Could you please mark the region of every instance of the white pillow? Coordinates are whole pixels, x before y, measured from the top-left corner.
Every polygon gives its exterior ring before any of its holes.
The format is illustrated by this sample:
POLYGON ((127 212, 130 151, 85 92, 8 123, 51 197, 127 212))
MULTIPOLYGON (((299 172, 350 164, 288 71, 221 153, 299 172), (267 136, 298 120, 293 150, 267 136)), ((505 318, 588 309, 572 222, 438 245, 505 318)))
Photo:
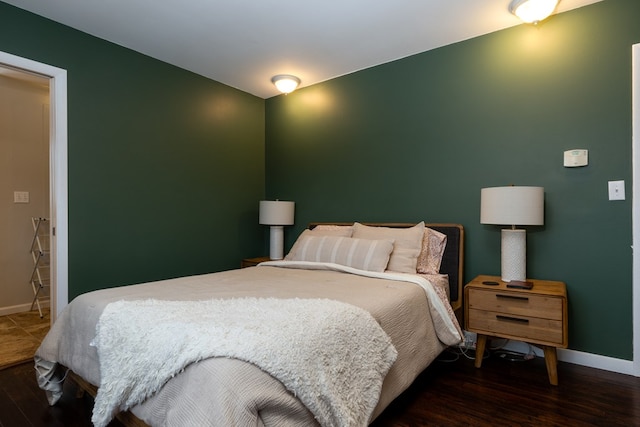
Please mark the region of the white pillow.
POLYGON ((300 235, 294 244, 289 252, 284 259, 289 261, 291 256, 296 250, 298 245, 301 238, 305 236, 334 236, 351 237, 352 233, 352 226, 319 225, 312 229, 305 229, 300 235))
POLYGON ((363 270, 379 272, 385 271, 394 247, 393 240, 373 240, 334 236, 316 236, 303 234, 297 241, 294 249, 287 256, 287 260, 294 261, 305 261, 335 263, 363 270))
POLYGON ((388 263, 387 270, 397 272, 416 274, 417 258, 421 251, 425 225, 421 222, 413 227, 407 228, 374 227, 361 224, 356 222, 353 226, 353 237, 363 239, 390 239, 394 241, 394 248, 388 263))
POLYGON ((341 225, 325 224, 319 224, 314 228, 310 231, 315 234, 316 233, 320 233, 326 235, 332 235, 348 237, 352 237, 353 230, 352 225, 344 225, 346 226, 341 225))

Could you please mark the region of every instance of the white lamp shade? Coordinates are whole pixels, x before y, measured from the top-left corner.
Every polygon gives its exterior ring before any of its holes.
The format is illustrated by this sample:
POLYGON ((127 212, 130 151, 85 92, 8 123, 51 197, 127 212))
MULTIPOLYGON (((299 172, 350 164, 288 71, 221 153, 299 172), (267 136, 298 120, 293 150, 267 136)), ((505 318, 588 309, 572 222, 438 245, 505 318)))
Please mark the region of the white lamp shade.
MULTIPOLYGON (((507 225, 544 225, 544 188, 527 186, 507 186, 481 189, 481 224, 507 225)), ((512 230, 502 230, 502 244, 501 252, 502 280, 507 282, 517 280, 522 281, 526 280, 526 232, 522 230, 510 229, 512 230)))
POLYGON ((259 223, 263 225, 294 225, 294 220, 295 202, 289 201, 260 201, 259 214, 259 223))
POLYGON ((259 223, 265 225, 270 225, 270 258, 273 260, 279 260, 283 258, 284 236, 283 225, 294 225, 294 217, 295 203, 291 201, 277 201, 260 201, 259 214, 259 223))
POLYGON ((504 187, 481 188, 481 224, 508 225, 544 225, 544 187, 520 186, 506 186, 504 187))

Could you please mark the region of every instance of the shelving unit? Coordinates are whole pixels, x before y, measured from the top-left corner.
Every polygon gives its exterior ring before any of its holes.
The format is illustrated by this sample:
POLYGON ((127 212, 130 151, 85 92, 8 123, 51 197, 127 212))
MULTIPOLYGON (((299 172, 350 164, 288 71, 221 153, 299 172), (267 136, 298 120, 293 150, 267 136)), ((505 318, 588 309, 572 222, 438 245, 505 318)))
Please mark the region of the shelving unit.
POLYGON ((46 293, 45 288, 50 288, 50 246, 49 223, 47 218, 32 217, 32 224, 34 232, 30 250, 34 264, 30 280, 34 295, 31 307, 31 311, 37 306, 41 319, 43 316, 42 310, 40 304, 39 297, 46 293))

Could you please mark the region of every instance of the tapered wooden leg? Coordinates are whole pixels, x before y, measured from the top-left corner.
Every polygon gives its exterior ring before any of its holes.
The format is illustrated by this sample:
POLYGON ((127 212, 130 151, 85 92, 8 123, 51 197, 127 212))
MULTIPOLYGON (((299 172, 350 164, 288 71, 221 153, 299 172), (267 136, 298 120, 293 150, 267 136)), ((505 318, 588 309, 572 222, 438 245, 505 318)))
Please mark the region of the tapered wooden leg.
MULTIPOLYGON (((557 352, 555 347, 549 346, 544 346, 544 354, 549 380, 552 385, 558 385, 557 362, 557 352)), ((476 363, 477 365, 477 358, 476 363)))
POLYGON ((480 368, 482 363, 484 351, 486 346, 487 336, 485 335, 477 334, 476 349, 475 362, 475 366, 476 368, 480 368))

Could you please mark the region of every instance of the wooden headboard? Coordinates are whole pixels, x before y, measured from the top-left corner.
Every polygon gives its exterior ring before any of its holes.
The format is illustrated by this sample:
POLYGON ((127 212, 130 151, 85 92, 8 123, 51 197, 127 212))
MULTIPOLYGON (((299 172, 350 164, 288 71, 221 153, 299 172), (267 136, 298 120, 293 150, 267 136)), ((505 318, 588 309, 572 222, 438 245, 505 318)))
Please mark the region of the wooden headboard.
MULTIPOLYGON (((440 274, 447 274, 449 279, 449 289, 451 305, 457 315, 462 306, 463 286, 464 237, 464 229, 462 225, 458 224, 439 223, 435 224, 425 223, 425 226, 433 229, 447 235, 447 243, 443 257, 440 270, 440 274)), ((398 228, 408 228, 417 224, 413 223, 369 223, 363 222, 362 224, 370 226, 380 226, 398 228)), ((309 229, 313 229, 318 225, 339 225, 348 226, 354 224, 351 222, 315 222, 309 224, 309 229)))

